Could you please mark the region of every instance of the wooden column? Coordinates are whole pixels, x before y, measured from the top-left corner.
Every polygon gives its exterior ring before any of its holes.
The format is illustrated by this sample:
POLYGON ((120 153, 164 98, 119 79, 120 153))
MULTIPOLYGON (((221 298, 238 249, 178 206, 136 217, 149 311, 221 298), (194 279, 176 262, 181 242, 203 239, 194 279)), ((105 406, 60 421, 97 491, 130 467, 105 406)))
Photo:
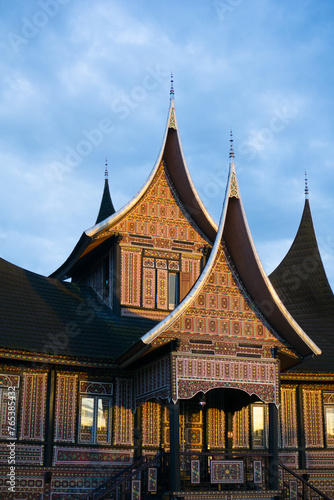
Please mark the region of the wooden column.
POLYGON ((277 490, 279 486, 278 463, 279 458, 278 457, 278 409, 274 403, 270 403, 269 406, 269 452, 272 456, 270 457, 269 468, 269 487, 273 490, 277 490))
POLYGON ((178 400, 175 404, 172 401, 169 405, 170 427, 170 465, 169 469, 170 475, 170 491, 175 492, 180 491, 181 486, 180 473, 180 448, 179 427, 180 405, 178 400))
POLYGON ((44 462, 44 467, 51 467, 52 465, 53 450, 54 430, 55 426, 54 409, 55 404, 56 382, 56 376, 55 369, 52 368, 48 373, 47 386, 47 391, 46 402, 47 400, 45 423, 46 421, 45 430, 45 439, 44 462))
POLYGON ((297 393, 297 424, 298 434, 297 434, 299 454, 299 469, 306 469, 306 464, 305 441, 305 431, 304 418, 303 401, 303 397, 302 386, 298 384, 297 393))

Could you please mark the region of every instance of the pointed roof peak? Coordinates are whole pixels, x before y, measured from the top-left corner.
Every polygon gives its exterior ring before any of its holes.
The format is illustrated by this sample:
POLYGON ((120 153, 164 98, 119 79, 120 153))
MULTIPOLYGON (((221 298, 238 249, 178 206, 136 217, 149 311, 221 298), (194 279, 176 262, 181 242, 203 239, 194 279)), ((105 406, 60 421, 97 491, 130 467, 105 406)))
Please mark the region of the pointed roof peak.
POLYGON ((230 150, 229 154, 230 164, 230 172, 228 184, 229 194, 229 198, 240 198, 238 184, 236 174, 235 165, 234 161, 235 157, 233 146, 233 137, 232 130, 230 130, 230 150))
POLYGON ((174 99, 174 85, 173 74, 171 71, 171 81, 170 94, 170 98, 173 99, 174 99))
POLYGON ((233 137, 232 128, 230 131, 230 148, 229 157, 230 159, 235 157, 234 153, 233 144, 233 137))
POLYGON ((115 213, 115 209, 112 202, 110 194, 108 179, 108 162, 106 157, 105 162, 105 184, 99 211, 95 224, 97 224, 110 216, 115 213))
POLYGON ((108 180, 108 161, 106 156, 105 163, 105 179, 108 180))
POLYGON ((307 177, 307 173, 305 170, 305 199, 307 200, 309 197, 308 180, 307 177))

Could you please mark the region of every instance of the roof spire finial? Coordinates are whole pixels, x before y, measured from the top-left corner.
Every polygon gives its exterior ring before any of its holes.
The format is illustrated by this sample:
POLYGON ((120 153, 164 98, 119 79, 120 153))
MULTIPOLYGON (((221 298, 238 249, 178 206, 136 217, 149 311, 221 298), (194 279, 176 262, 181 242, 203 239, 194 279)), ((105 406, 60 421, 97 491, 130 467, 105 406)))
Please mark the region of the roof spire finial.
POLYGON ((234 159, 233 141, 233 139, 232 128, 230 131, 230 151, 229 156, 230 160, 232 158, 234 159))
POLYGON ((174 81, 173 78, 173 74, 171 71, 171 80, 170 95, 171 99, 174 98, 174 89, 173 85, 174 81))
POLYGON ((309 191, 308 186, 307 173, 305 170, 305 199, 308 199, 309 191))
POLYGON ((106 156, 105 163, 105 178, 108 179, 108 161, 106 156))

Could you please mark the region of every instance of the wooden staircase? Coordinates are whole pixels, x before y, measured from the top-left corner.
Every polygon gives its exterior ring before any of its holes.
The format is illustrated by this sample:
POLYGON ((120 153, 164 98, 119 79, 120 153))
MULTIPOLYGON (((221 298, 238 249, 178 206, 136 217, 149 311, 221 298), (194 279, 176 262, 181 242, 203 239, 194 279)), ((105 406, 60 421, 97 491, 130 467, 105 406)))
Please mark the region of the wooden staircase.
POLYGON ((272 490, 260 488, 236 489, 221 486, 211 489, 207 484, 199 485, 195 488, 182 482, 182 491, 174 492, 168 491, 169 479, 168 475, 169 453, 164 452, 158 454, 152 458, 146 456, 141 457, 132 464, 126 467, 92 491, 80 497, 80 500, 119 500, 162 499, 166 500, 170 498, 183 500, 258 500, 309 500, 313 498, 328 500, 334 500, 311 484, 307 474, 300 475, 279 461, 277 468, 277 472, 279 479, 279 490, 272 490), (153 484, 149 484, 150 470, 155 471, 153 475, 153 484))

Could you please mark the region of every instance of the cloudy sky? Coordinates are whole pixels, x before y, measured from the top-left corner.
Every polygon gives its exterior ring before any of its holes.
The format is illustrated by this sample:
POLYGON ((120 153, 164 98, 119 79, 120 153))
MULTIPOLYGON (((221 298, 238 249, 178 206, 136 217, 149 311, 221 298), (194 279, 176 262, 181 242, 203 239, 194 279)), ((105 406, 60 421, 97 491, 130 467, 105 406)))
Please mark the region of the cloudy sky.
POLYGON ((334 77, 334 2, 326 0, 159 0, 26 0, 1 0, 0 7, 0 166, 1 171, 0 256, 16 264, 47 276, 66 259, 84 230, 94 225, 103 189, 105 156, 108 156, 110 189, 116 210, 124 205, 144 183, 158 155, 164 132, 169 103, 170 71, 174 73, 175 100, 178 122, 185 155, 195 186, 214 219, 218 221, 222 205, 228 166, 229 130, 233 129, 238 179, 253 238, 266 271, 270 273, 285 255, 297 231, 304 204, 304 172, 307 172, 313 218, 324 263, 332 288, 334 284, 334 120, 333 99, 334 77))

